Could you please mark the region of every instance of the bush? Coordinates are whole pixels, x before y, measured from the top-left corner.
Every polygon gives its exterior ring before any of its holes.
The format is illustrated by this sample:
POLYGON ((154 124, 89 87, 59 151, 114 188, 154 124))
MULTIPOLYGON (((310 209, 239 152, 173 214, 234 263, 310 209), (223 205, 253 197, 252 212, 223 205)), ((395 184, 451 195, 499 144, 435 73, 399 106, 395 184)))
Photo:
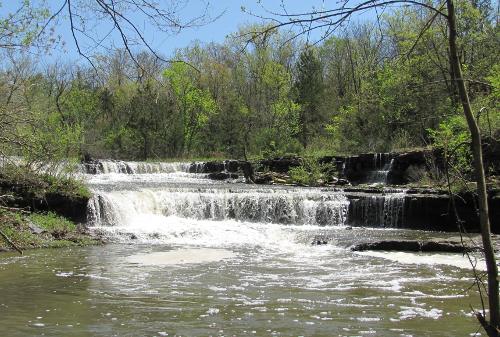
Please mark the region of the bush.
POLYGON ((473 169, 472 165, 473 161, 470 145, 470 136, 464 116, 453 116, 440 123, 437 129, 433 130, 429 130, 430 136, 433 141, 433 147, 438 150, 445 161, 445 165, 447 165, 452 189, 462 189, 458 185, 471 178, 473 169))
POLYGON ((30 193, 37 197, 43 198, 48 193, 60 194, 73 199, 80 198, 90 198, 91 194, 90 190, 84 185, 84 183, 72 177, 66 176, 55 176, 47 174, 40 174, 35 172, 28 167, 12 165, 6 165, 0 168, 0 183, 5 186, 18 186, 26 193, 30 193))
POLYGON ((313 186, 317 186, 322 184, 326 180, 327 176, 325 172, 327 168, 325 165, 320 164, 316 158, 304 158, 302 161, 302 165, 297 167, 291 168, 289 172, 291 178, 294 182, 302 185, 313 186))

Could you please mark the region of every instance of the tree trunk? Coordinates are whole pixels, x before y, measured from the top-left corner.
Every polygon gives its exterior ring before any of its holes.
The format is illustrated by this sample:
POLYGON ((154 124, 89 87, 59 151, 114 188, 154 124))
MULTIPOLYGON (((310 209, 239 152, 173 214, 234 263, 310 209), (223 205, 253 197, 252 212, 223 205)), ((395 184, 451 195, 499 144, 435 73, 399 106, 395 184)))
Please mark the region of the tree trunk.
POLYGON ((487 270, 488 280, 488 300, 490 312, 489 317, 489 326, 484 326, 489 336, 499 336, 498 332, 499 324, 499 291, 498 270, 491 238, 486 183, 483 163, 480 130, 472 112, 468 95, 464 80, 462 76, 461 66, 459 61, 456 41, 457 37, 456 24, 455 9, 453 0, 447 0, 449 34, 450 62, 464 112, 471 135, 475 176, 476 176, 480 225, 487 270))

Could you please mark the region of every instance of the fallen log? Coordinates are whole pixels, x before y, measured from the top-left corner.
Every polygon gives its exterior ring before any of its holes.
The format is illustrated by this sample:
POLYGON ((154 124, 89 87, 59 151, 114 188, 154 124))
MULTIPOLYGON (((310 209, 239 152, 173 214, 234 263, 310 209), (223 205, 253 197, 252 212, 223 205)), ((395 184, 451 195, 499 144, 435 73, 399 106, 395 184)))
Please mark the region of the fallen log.
POLYGON ((12 241, 10 239, 7 235, 0 230, 0 235, 16 250, 22 255, 23 255, 23 251, 12 241))

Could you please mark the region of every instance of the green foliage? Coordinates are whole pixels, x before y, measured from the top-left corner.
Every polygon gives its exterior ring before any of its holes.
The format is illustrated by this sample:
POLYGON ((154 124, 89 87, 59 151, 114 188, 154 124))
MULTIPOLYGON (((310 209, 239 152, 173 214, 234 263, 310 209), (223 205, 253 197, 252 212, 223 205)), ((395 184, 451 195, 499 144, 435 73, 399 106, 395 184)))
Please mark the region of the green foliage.
POLYGON ((27 127, 20 130, 20 136, 27 145, 22 148, 23 157, 34 167, 43 168, 48 164, 50 173, 56 174, 60 163, 64 161, 68 158, 74 158, 78 156, 81 143, 82 143, 82 136, 83 128, 78 124, 72 126, 61 123, 60 116, 56 113, 47 114, 38 114, 33 116, 39 120, 36 124, 27 127))
POLYGON ((190 154, 194 142, 196 142, 200 129, 206 126, 211 116, 217 112, 217 107, 216 103, 208 90, 197 87, 193 78, 193 69, 184 63, 174 63, 169 68, 164 71, 164 75, 169 81, 177 100, 182 117, 184 138, 183 142, 185 151, 190 154))
POLYGON ((66 175, 56 176, 44 173, 41 174, 33 171, 30 167, 14 165, 3 165, 0 170, 0 182, 6 186, 17 186, 20 193, 26 193, 34 196, 38 198, 43 198, 48 194, 58 194, 73 199, 82 198, 87 199, 91 197, 91 193, 87 186, 81 181, 66 175))
MULTIPOLYGON (((81 233, 75 224, 64 218, 51 213, 34 213, 27 215, 12 211, 0 210, 0 230, 21 249, 40 248, 58 248, 76 246, 94 245, 99 244, 99 241, 89 235, 81 233), (35 225, 41 228, 44 232, 35 234, 29 226, 35 225)), ((0 248, 3 249, 13 249, 4 239, 0 237, 0 248)))
MULTIPOLYGON (((28 47, 36 42, 42 45, 49 46, 56 42, 52 36, 47 36, 47 32, 40 34, 45 22, 51 15, 46 3, 43 1, 37 6, 35 1, 24 0, 15 6, 15 12, 11 13, 4 10, 1 11, 0 20, 0 46, 3 48, 11 48, 28 47)), ((0 1, 0 10, 3 4, 0 1)))
MULTIPOLYGON (((53 175, 61 175, 60 165, 62 161, 73 164, 83 155, 129 159, 147 159, 193 157, 235 157, 276 156, 288 153, 329 155, 365 152, 385 152, 426 146, 437 141, 441 147, 445 131, 441 123, 449 123, 450 116, 460 115, 460 102, 449 71, 446 21, 438 16, 428 25, 434 13, 422 8, 406 6, 385 12, 379 25, 367 22, 345 30, 313 47, 284 31, 274 30, 263 36, 254 33, 267 27, 256 25, 245 26, 221 43, 196 43, 176 52, 175 59, 182 61, 164 64, 147 52, 137 53, 135 63, 124 49, 96 57, 97 75, 95 70, 56 64, 37 74, 36 69, 42 69, 28 58, 16 55, 0 74, 0 152, 5 155, 23 155, 34 171, 48 171, 53 175), (250 42, 240 36, 254 36, 250 42)), ((474 111, 478 116, 483 136, 499 137, 500 132, 499 102, 498 28, 492 18, 493 10, 488 2, 457 1, 460 55, 474 111)), ((37 27, 28 25, 48 14, 27 5, 32 11, 34 21, 3 22, 3 29, 12 29, 29 44, 37 27)))
POLYGON ((312 186, 316 186, 320 185, 326 181, 327 177, 325 171, 328 167, 325 165, 321 165, 316 158, 309 157, 302 159, 302 164, 297 167, 291 168, 289 172, 291 179, 296 183, 301 185, 312 186))
POLYGON ((440 123, 437 129, 428 131, 433 142, 433 146, 442 152, 442 155, 451 169, 452 176, 461 176, 458 178, 466 178, 472 171, 472 155, 470 147, 470 136, 464 116, 453 116, 440 123))
POLYGON ((56 193, 61 194, 70 198, 82 198, 86 199, 90 198, 92 194, 86 184, 81 181, 71 177, 67 176, 56 177, 52 175, 44 174, 40 176, 42 182, 42 186, 45 186, 46 193, 56 193))
POLYGON ((492 93, 494 99, 499 100, 500 100, 500 62, 494 65, 491 69, 490 73, 486 78, 491 84, 493 88, 492 93))
POLYGON ((311 139, 321 133, 323 124, 326 120, 321 104, 324 88, 322 70, 322 65, 316 50, 310 48, 301 53, 297 68, 298 75, 295 85, 295 89, 297 93, 297 101, 301 106, 299 117, 298 137, 305 149, 310 144, 311 139))
POLYGON ((76 230, 76 225, 72 222, 65 218, 57 215, 54 213, 50 212, 45 214, 39 213, 32 213, 28 218, 40 227, 45 230, 51 233, 65 234, 72 231, 76 230))

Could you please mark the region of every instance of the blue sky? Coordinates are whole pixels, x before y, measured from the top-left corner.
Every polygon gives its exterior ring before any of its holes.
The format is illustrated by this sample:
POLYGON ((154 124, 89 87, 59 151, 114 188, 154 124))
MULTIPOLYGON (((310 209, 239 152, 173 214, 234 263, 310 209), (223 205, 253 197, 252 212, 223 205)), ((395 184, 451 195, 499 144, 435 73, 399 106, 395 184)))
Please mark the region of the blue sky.
MULTIPOLYGON (((156 30, 153 26, 147 25, 139 15, 134 18, 149 43, 156 51, 170 58, 176 49, 186 47, 195 40, 203 42, 222 42, 228 34, 236 32, 240 26, 261 21, 260 19, 243 12, 241 7, 258 14, 265 14, 263 8, 273 11, 282 12, 281 6, 282 2, 289 13, 309 12, 312 8, 322 9, 326 0, 311 0, 307 1, 293 0, 238 0, 234 1, 226 0, 211 0, 209 15, 214 16, 223 13, 217 20, 197 28, 188 28, 175 35, 169 34, 156 30)), ((65 10, 56 27, 55 35, 60 35, 65 44, 64 48, 60 46, 50 51, 50 55, 44 56, 48 62, 57 60, 74 61, 81 60, 72 37, 68 18, 65 10)), ((203 3, 209 0, 186 0, 187 5, 181 12, 182 17, 191 17, 199 15, 203 10, 203 3)), ((2 16, 17 9, 23 0, 0 1, 2 16)), ((94 29, 103 37, 111 27, 110 23, 103 24, 91 17, 87 20, 95 24, 94 29)), ((89 56, 99 50, 90 47, 92 43, 85 44, 85 37, 80 36, 79 40, 82 48, 89 56)), ((119 34, 108 36, 107 45, 113 47, 122 47, 119 34)), ((63 4, 65 0, 46 0, 54 12, 63 4)), ((163 0, 159 3, 168 3, 176 0, 163 0)), ((44 0, 31 0, 35 3, 43 3, 44 0)), ((94 0, 83 0, 92 4, 94 0)), ((332 5, 328 0, 326 3, 332 5)))
MULTIPOLYGON (((241 7, 258 14, 265 14, 264 8, 275 11, 281 11, 281 0, 239 0, 235 1, 225 0, 213 0, 209 2, 210 6, 209 15, 214 16, 223 13, 217 20, 198 28, 188 28, 175 35, 163 33, 144 23, 140 16, 136 14, 135 18, 151 46, 165 56, 171 56, 176 49, 185 47, 195 40, 203 42, 222 42, 228 34, 236 32, 240 26, 250 23, 260 22, 260 19, 242 12, 241 7)), ((66 46, 53 49, 48 54, 44 55, 47 59, 56 59, 75 60, 79 58, 69 27, 66 11, 64 11, 56 28, 55 34, 60 35, 66 46)), ((283 2, 288 12, 309 12, 313 7, 322 8, 324 1, 320 0, 307 1, 291 0, 284 0, 283 2)), ((183 17, 192 17, 202 13, 203 3, 209 0, 189 0, 181 13, 183 17)), ((23 0, 0 1, 0 18, 14 11, 22 4, 23 0)), ((99 35, 105 35, 111 26, 97 22, 95 28, 99 35)), ((56 11, 63 4, 64 0, 46 0, 52 11, 56 11)), ((107 41, 109 46, 121 47, 121 42, 118 35, 109 37, 107 41)), ((95 49, 90 48, 91 42, 86 45, 84 37, 80 36, 80 42, 82 49, 87 49, 89 54, 95 53, 95 49)), ((45 0, 34 0, 33 3, 43 3, 45 0)), ((93 0, 87 0, 90 4, 93 0)))

